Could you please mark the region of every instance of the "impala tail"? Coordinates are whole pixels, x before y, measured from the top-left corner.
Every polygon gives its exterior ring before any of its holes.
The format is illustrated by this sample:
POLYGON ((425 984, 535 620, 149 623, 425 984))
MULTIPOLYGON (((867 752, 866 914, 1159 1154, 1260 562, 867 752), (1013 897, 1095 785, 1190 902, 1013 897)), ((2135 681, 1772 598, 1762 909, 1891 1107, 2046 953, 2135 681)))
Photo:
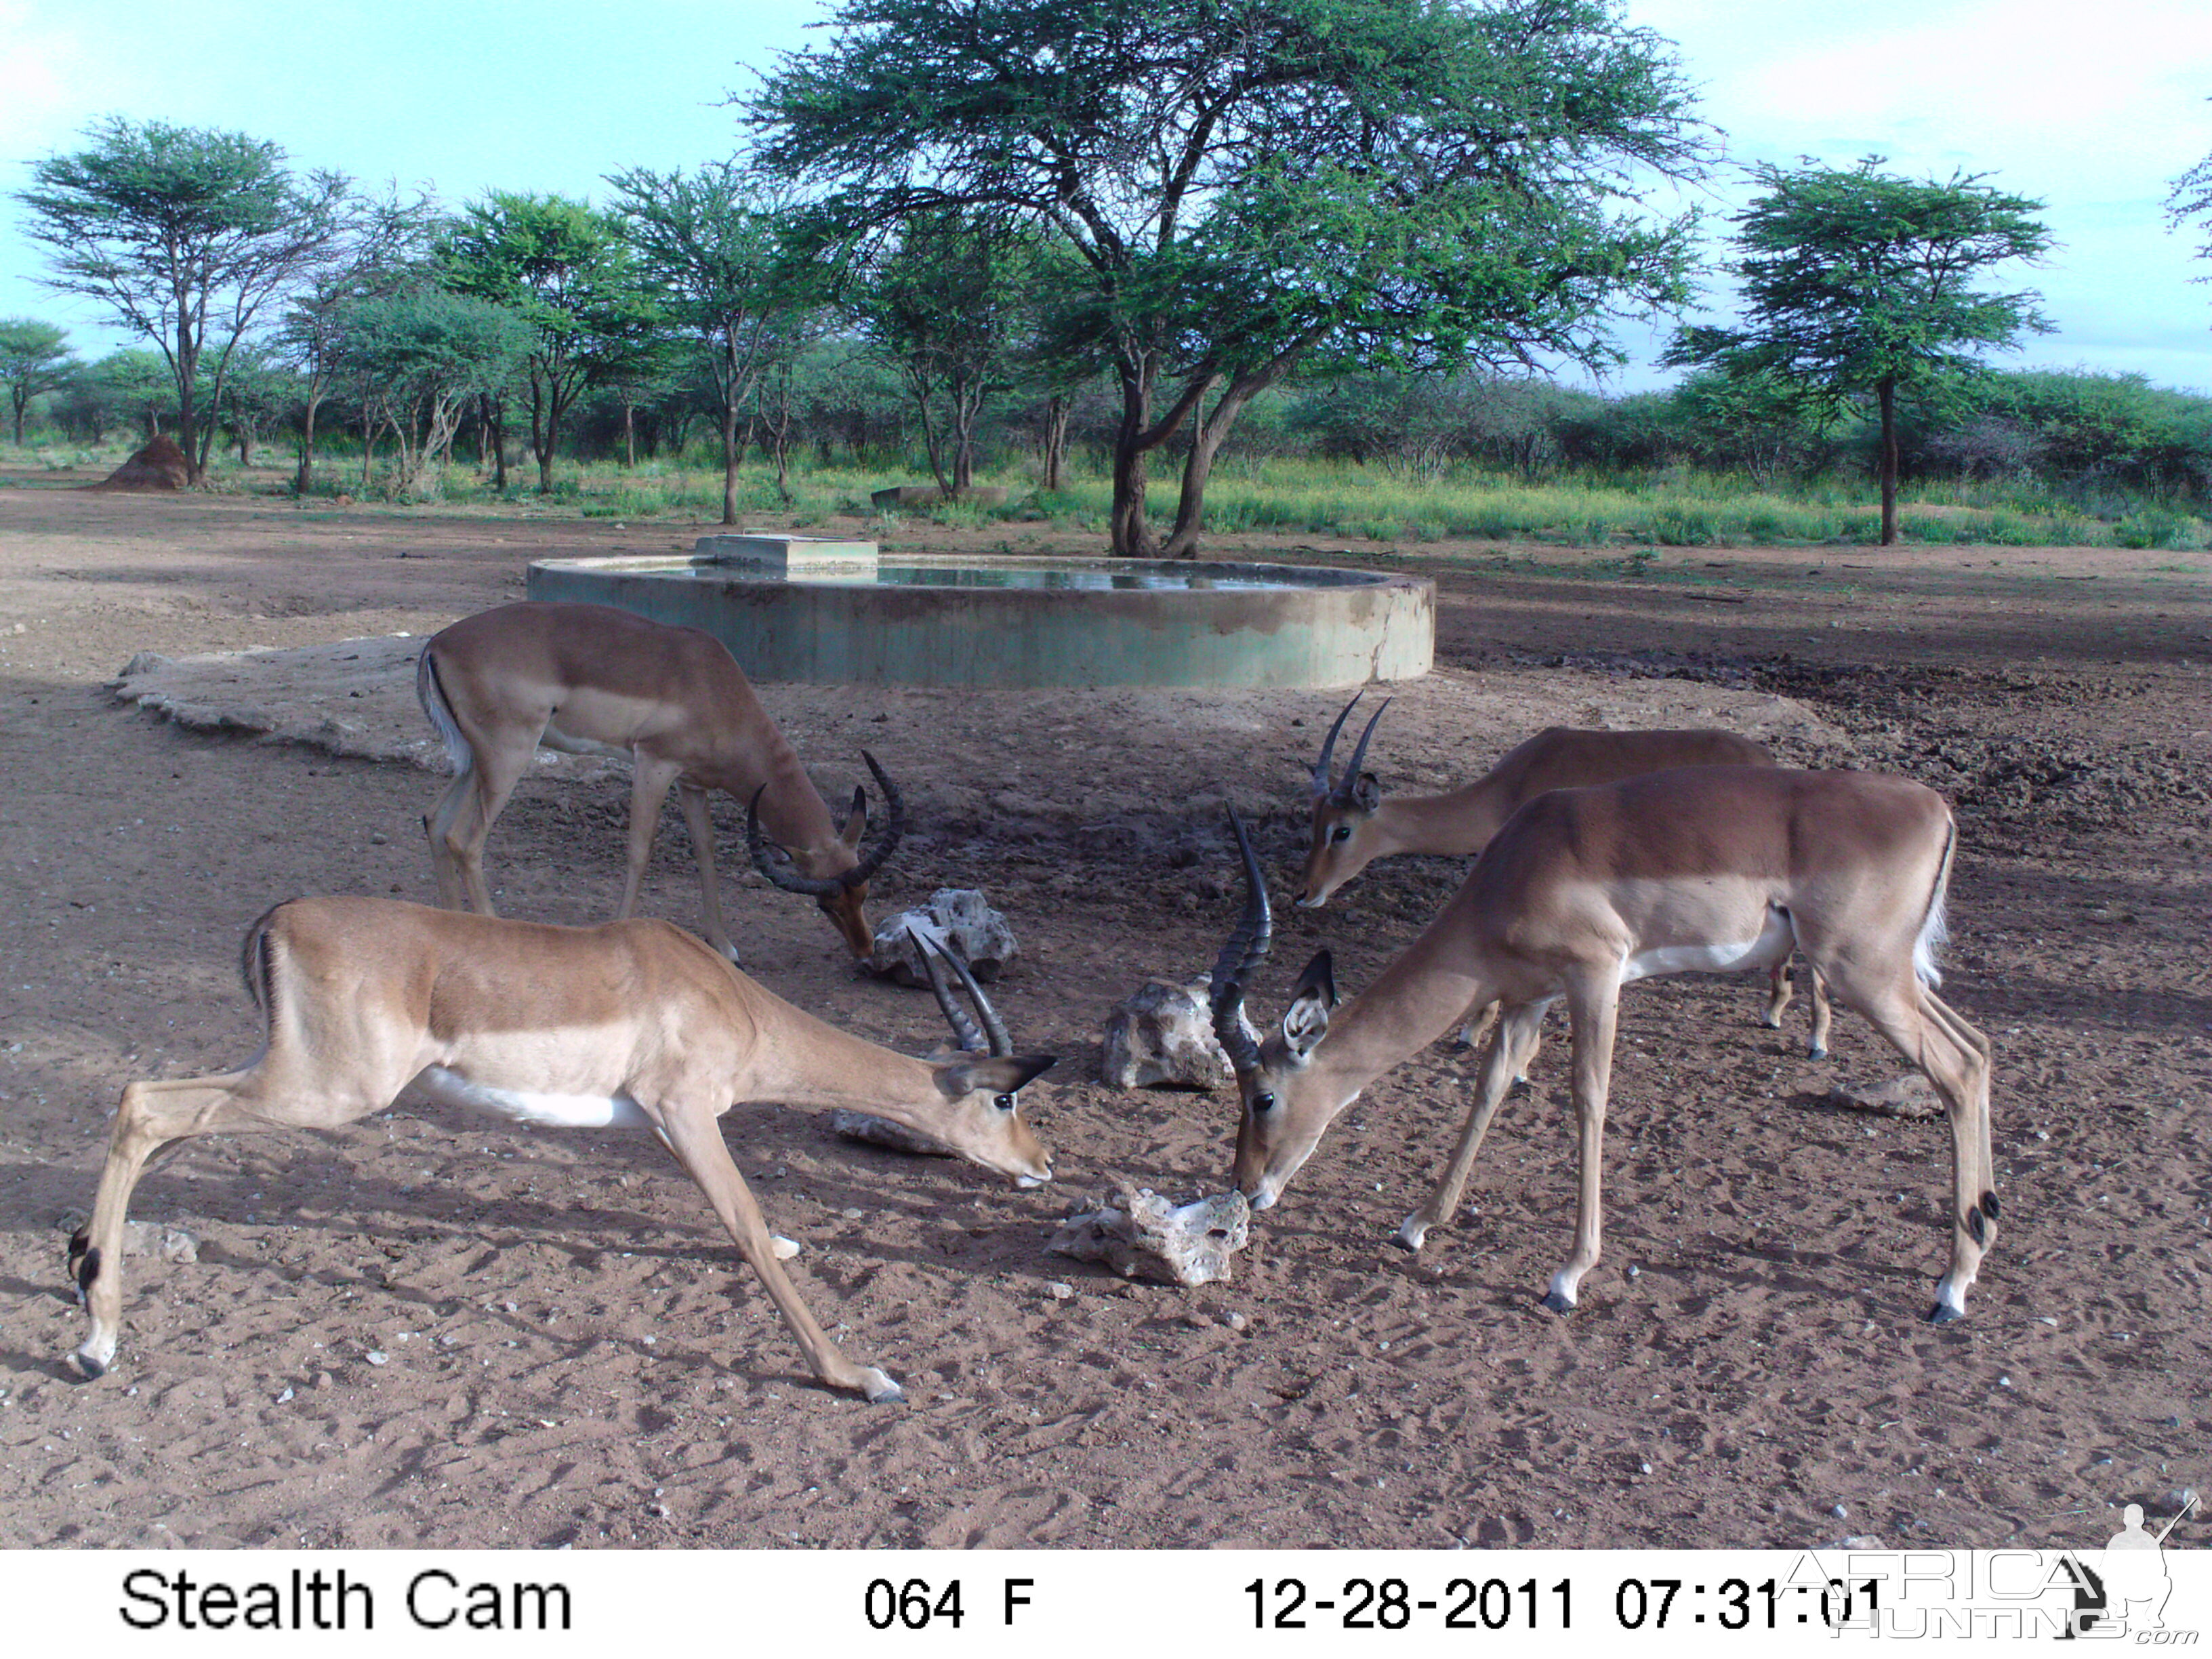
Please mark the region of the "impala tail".
POLYGON ((453 715, 439 678, 432 650, 427 643, 418 656, 416 684, 418 702, 442 742, 456 777, 467 773, 472 762, 472 750, 453 715))
POLYGON ((1912 959, 1914 970, 1920 981, 1933 988, 1942 985, 1942 975, 1936 962, 1936 953, 1948 939, 1947 903, 1948 882, 1955 844, 1955 821, 1947 826, 1945 844, 1923 921, 1914 944, 1912 959))

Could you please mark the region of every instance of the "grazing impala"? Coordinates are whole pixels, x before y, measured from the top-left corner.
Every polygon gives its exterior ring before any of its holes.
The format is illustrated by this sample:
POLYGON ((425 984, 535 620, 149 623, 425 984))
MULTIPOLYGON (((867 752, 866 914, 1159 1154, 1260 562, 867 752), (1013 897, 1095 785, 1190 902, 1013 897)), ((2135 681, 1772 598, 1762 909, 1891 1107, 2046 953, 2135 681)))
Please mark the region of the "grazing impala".
POLYGON ((825 1383, 888 1402, 903 1396, 884 1371, 849 1361, 813 1318, 778 1260, 761 1212, 724 1143, 717 1119, 738 1100, 858 1108, 910 1127, 1026 1187, 1050 1179, 1052 1160, 1019 1115, 1018 1092, 1054 1060, 1012 1055, 1002 1024, 955 958, 984 1023, 981 1033, 956 1005, 926 950, 934 990, 966 1053, 932 1061, 908 1057, 842 1032, 777 998, 696 938, 662 921, 627 920, 590 928, 533 925, 369 898, 319 897, 277 905, 247 930, 241 967, 268 1030, 262 1054, 242 1071, 198 1079, 137 1081, 123 1091, 90 1221, 71 1240, 71 1270, 90 1316, 90 1334, 71 1357, 80 1374, 96 1378, 112 1363, 120 1336, 122 1248, 127 1203, 149 1160, 198 1134, 295 1127, 332 1128, 384 1109, 410 1084, 434 1100, 541 1126, 650 1129, 698 1185, 825 1383))
POLYGON ((633 915, 664 799, 675 784, 699 869, 707 939, 733 962, 738 961, 720 907, 707 791, 720 788, 742 802, 758 797, 768 836, 787 851, 788 866, 762 861, 762 871, 775 884, 813 896, 860 960, 872 958, 874 939, 864 911, 867 881, 895 850, 904 824, 898 791, 871 756, 862 756, 884 794, 890 820, 882 842, 862 856, 867 819, 865 790, 856 789, 842 830, 729 652, 704 630, 659 623, 610 606, 526 601, 483 612, 453 624, 428 641, 417 662, 417 698, 445 743, 458 775, 426 821, 441 906, 494 913, 481 862, 485 837, 540 744, 567 752, 628 756, 634 767, 626 881, 616 919, 633 915))
MULTIPOLYGON (((1297 905, 1318 908, 1375 859, 1401 854, 1478 855, 1524 802, 1550 789, 1589 786, 1684 766, 1728 765, 1774 767, 1773 756, 1756 741, 1717 729, 1618 731, 1547 727, 1511 749, 1483 778, 1445 794, 1388 798, 1363 764, 1372 734, 1390 700, 1386 698, 1369 719, 1340 781, 1331 781, 1331 759, 1338 735, 1360 696, 1357 693, 1331 726, 1313 771, 1310 841, 1297 905)), ((1812 982, 1809 1058, 1826 1058, 1832 1022, 1828 1000, 1816 973, 1812 982)), ((1772 968, 1765 1024, 1778 1030, 1793 995, 1787 961, 1772 968)), ((1472 1048, 1495 1015, 1494 1005, 1468 1026, 1464 1041, 1472 1048)))
POLYGON ((1243 1103, 1233 1178, 1256 1210, 1273 1204, 1334 1118, 1374 1079, 1431 1042, 1469 1005, 1497 999, 1504 1012, 1480 1067, 1475 1099, 1449 1164, 1427 1202, 1402 1224, 1395 1241, 1413 1250, 1454 1211, 1490 1121, 1552 1001, 1568 1003, 1580 1169, 1574 1250, 1550 1280, 1545 1305, 1565 1313, 1600 1254, 1601 1146, 1620 987, 1638 978, 1689 970, 1752 971, 1802 950, 1841 1001, 1861 1012, 1932 1081, 1947 1109, 1953 1146, 1952 1254, 1930 1316, 1939 1323, 1959 1318, 1997 1218, 1989 1115, 1990 1049, 1985 1039, 1933 993, 1955 827, 1942 797, 1905 778, 1730 766, 1668 770, 1607 785, 1547 793, 1528 803, 1486 847, 1448 908, 1364 992, 1338 1010, 1329 957, 1320 952, 1302 975, 1279 1030, 1262 1041, 1242 1012, 1245 983, 1267 951, 1272 920, 1262 876, 1240 822, 1235 827, 1249 885, 1247 908, 1213 970, 1212 1022, 1237 1072, 1243 1103))

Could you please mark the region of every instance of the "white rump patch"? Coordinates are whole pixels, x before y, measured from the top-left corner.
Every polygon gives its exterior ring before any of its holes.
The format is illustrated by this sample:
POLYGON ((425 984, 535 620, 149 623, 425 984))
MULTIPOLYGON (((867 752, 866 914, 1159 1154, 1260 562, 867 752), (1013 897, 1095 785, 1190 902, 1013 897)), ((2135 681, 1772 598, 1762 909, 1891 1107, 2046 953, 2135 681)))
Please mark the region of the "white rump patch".
POLYGON ((1657 946, 1624 956, 1620 982, 1625 984, 1642 978, 1693 971, 1739 972, 1771 968, 1786 959, 1796 944, 1794 930, 1787 914, 1778 906, 1769 906, 1763 932, 1748 942, 1657 946))
POLYGON ((1913 949, 1913 966, 1919 981, 1931 988, 1941 988, 1942 976, 1935 960, 1936 951, 1948 939, 1945 884, 1938 886, 1913 949))
POLYGON ((627 1095, 599 1096, 556 1094, 499 1088, 480 1084, 444 1066, 431 1066, 415 1079, 416 1085, 441 1103, 468 1109, 512 1121, 541 1127, 646 1129, 654 1126, 638 1103, 627 1095))

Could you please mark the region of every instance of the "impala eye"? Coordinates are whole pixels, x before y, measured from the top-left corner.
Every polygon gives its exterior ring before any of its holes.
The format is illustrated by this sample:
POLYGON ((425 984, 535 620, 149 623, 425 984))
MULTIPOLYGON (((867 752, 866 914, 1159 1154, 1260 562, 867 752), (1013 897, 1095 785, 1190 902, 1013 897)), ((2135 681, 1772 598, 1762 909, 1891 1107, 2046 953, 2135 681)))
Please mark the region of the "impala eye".
POLYGON ((1352 830, 1350 826, 1340 824, 1333 830, 1330 838, 1333 842, 1343 842, 1351 839, 1352 830))
POLYGON ((1002 1093, 994 1097, 994 1103, 999 1110, 1010 1113, 1015 1111, 1018 1103, 1017 1096, 1012 1093, 1002 1093))
POLYGON ((1275 1097, 1271 1092, 1263 1092, 1254 1096, 1251 1103, 1251 1109, 1255 1113, 1265 1113, 1273 1109, 1277 1103, 1275 1097))

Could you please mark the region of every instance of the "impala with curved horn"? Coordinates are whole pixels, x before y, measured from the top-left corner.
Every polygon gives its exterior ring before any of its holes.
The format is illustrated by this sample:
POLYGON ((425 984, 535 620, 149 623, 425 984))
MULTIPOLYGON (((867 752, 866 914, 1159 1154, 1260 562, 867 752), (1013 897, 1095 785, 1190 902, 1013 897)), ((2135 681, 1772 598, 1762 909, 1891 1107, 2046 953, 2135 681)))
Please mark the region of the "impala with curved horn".
POLYGON ((890 1402, 903 1397, 889 1375, 848 1359, 811 1314, 779 1260, 763 1215, 724 1142, 717 1119, 740 1100, 861 1109, 909 1127, 1026 1188, 1050 1180, 1052 1160, 1019 1113, 1019 1091, 1056 1060, 1013 1054, 1003 1024, 957 957, 951 959, 982 1022, 981 1031, 956 1005, 929 949, 923 953, 935 992, 963 1052, 935 1060, 912 1058, 837 1030, 775 995, 696 939, 664 921, 629 920, 584 928, 524 923, 370 898, 301 898, 270 909, 247 930, 240 964, 268 1033, 262 1055, 242 1071, 198 1079, 133 1082, 123 1091, 90 1220, 71 1240, 70 1266, 90 1316, 90 1334, 71 1358, 81 1375, 96 1378, 114 1361, 121 1330, 123 1239, 128 1203, 141 1174, 193 1135, 291 1127, 334 1128, 384 1109, 410 1084, 434 1100, 538 1126, 649 1129, 698 1185, 825 1384, 890 1402))
POLYGON ((1428 1044, 1473 1003, 1498 1000, 1504 1013, 1480 1065, 1476 1097, 1449 1164, 1427 1202, 1401 1226, 1395 1241, 1413 1251, 1454 1211, 1489 1123, 1553 1001, 1569 1005, 1580 1168, 1574 1252, 1550 1279, 1545 1305, 1565 1313, 1600 1255, 1601 1147, 1620 987, 1636 979, 1688 970, 1752 971, 1802 949, 1839 1000, 1861 1012, 1934 1084, 1948 1115, 1953 1152, 1952 1254, 1930 1318, 1959 1319, 1998 1215, 1989 1117, 1990 1045, 1933 992, 1955 828, 1942 797, 1911 780, 1879 775, 1729 766, 1668 770, 1609 785, 1547 793, 1523 806, 1482 852, 1458 893, 1427 930, 1358 996, 1339 1009, 1328 952, 1319 952, 1302 975, 1279 1029, 1261 1041, 1243 1014, 1244 987, 1265 953, 1271 922, 1264 878, 1240 821, 1231 817, 1248 884, 1247 906, 1214 970, 1211 998, 1215 1030, 1237 1069, 1242 1103, 1233 1180, 1257 1210, 1273 1204, 1332 1121, 1374 1079, 1428 1044))
POLYGON ((456 623, 427 641, 417 663, 417 699, 446 744, 457 778, 425 821, 442 906, 494 914, 481 863, 484 839, 538 749, 628 757, 633 767, 626 881, 616 919, 633 915, 664 799, 675 785, 697 863, 707 939, 732 962, 739 960, 720 908, 708 790, 759 801, 769 835, 787 851, 789 869, 762 868, 775 884, 812 896, 860 961, 872 957, 873 936, 864 910, 867 881, 896 849, 904 825, 900 793, 872 756, 862 757, 884 796, 890 822, 879 843, 863 854, 867 818, 866 790, 857 787, 842 829, 726 647, 702 629, 662 624, 611 606, 527 601, 489 611, 456 623))
MULTIPOLYGON (((1511 749, 1485 776, 1456 790, 1432 796, 1384 796, 1374 775, 1363 769, 1369 743, 1391 699, 1385 698, 1368 720, 1340 781, 1331 781, 1331 757, 1340 730, 1363 694, 1356 694, 1329 729, 1313 772, 1310 843, 1297 905, 1318 908, 1374 860, 1401 854, 1478 855, 1523 802, 1551 789, 1595 785, 1678 767, 1713 765, 1776 766, 1771 752, 1753 740, 1718 729, 1610 731, 1548 726, 1511 749)), ((1812 1015, 1808 1058, 1826 1058, 1831 1029, 1830 1003, 1815 973, 1809 997, 1812 1015)), ((1764 1024, 1778 1030, 1794 994, 1788 963, 1772 969, 1764 1024)), ((1494 1006, 1470 1022, 1464 1041, 1473 1047, 1496 1016, 1494 1006)))

